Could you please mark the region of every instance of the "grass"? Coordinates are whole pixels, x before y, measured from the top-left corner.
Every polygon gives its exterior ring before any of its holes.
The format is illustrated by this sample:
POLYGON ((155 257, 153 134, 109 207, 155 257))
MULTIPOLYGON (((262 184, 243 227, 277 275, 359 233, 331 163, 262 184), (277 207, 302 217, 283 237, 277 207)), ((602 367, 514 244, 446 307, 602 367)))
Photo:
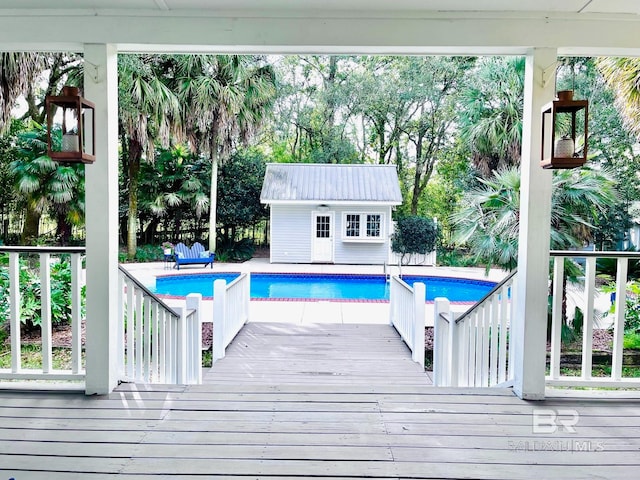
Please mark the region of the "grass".
MULTIPOLYGON (((40 345, 29 344, 21 346, 21 366, 25 369, 42 369, 42 350, 40 345)), ((71 369, 71 349, 64 347, 53 347, 52 352, 52 356, 53 368, 57 370, 67 370, 71 369)), ((0 368, 11 368, 11 352, 10 345, 5 344, 0 349, 0 368)), ((83 351, 83 360, 84 358, 84 349, 83 351)))
MULTIPOLYGON (((611 366, 596 366, 592 368, 592 377, 611 377, 611 366)), ((623 366, 622 371, 622 376, 629 378, 640 378, 640 367, 634 366, 623 366)), ((581 368, 561 367, 560 370, 560 374, 564 376, 581 376, 581 368)), ((550 373, 547 370, 547 375, 550 373)))
MULTIPOLYGON (((21 345, 21 365, 23 369, 42 369, 42 352, 41 345, 33 344, 21 345)), ((71 349, 67 347, 53 347, 52 352, 53 369, 60 370, 70 370, 72 364, 71 349)), ((11 350, 10 345, 4 343, 0 345, 0 368, 6 369, 11 368, 11 350)), ((212 365, 212 349, 202 351, 202 366, 209 369, 212 365)), ((85 353, 83 349, 82 355, 84 364, 84 357, 85 353)))

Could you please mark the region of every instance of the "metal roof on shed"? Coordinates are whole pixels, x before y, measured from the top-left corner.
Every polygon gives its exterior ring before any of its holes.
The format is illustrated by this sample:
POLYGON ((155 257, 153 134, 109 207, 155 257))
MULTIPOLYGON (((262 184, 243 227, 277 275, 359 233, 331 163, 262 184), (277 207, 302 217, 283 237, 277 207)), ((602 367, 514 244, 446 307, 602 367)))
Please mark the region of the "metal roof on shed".
POLYGON ((280 163, 267 165, 260 201, 264 203, 285 202, 371 202, 393 204, 400 204, 402 200, 396 168, 388 165, 348 164, 285 164, 280 163))

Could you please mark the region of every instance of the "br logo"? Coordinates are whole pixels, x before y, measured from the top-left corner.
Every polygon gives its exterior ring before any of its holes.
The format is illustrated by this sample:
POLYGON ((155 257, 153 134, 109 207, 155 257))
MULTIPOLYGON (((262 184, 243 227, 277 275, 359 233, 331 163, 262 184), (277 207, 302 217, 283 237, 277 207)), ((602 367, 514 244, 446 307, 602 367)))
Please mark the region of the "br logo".
POLYGON ((579 420, 579 414, 576 410, 570 409, 534 409, 532 417, 532 427, 533 433, 540 434, 551 434, 556 433, 559 429, 569 433, 576 433, 575 426, 579 420))

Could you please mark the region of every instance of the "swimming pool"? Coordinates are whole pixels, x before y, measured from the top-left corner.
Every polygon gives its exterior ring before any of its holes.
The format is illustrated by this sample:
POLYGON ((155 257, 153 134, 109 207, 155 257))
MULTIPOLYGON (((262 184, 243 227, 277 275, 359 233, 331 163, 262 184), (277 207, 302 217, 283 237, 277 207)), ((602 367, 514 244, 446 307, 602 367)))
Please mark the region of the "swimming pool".
MULTIPOLYGON (((313 300, 358 301, 389 301, 389 284, 384 275, 315 274, 297 274, 251 273, 251 299, 294 300, 298 299, 313 300)), ((441 277, 405 275, 402 279, 411 285, 415 282, 425 282, 428 302, 437 297, 445 297, 454 302, 474 302, 482 298, 495 284, 495 282, 441 277)), ((156 278, 155 294, 181 297, 191 293, 200 293, 205 297, 213 297, 213 282, 217 279, 223 279, 231 283, 240 273, 225 273, 182 275, 164 275, 156 278)))

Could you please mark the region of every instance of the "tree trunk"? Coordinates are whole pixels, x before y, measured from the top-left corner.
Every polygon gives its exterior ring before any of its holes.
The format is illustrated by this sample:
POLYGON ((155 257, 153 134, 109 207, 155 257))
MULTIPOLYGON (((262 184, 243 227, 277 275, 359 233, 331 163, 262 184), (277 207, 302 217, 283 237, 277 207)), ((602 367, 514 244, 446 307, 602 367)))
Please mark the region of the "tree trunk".
POLYGON ((217 212, 217 188, 218 166, 218 155, 217 152, 212 155, 211 183, 210 204, 209 227, 209 252, 216 252, 216 234, 217 212))
POLYGON ((140 165, 142 150, 141 146, 138 142, 130 141, 129 150, 129 160, 128 164, 129 186, 128 211, 127 244, 127 256, 130 260, 134 258, 137 250, 137 231, 138 211, 137 207, 138 203, 138 189, 140 165))
POLYGON ((27 206, 26 212, 21 241, 22 245, 28 245, 32 244, 39 235, 39 224, 41 215, 34 210, 29 206, 27 206))
POLYGON ((56 236, 61 246, 67 246, 71 237, 72 231, 72 225, 67 221, 66 215, 62 214, 58 214, 56 221, 56 236))

